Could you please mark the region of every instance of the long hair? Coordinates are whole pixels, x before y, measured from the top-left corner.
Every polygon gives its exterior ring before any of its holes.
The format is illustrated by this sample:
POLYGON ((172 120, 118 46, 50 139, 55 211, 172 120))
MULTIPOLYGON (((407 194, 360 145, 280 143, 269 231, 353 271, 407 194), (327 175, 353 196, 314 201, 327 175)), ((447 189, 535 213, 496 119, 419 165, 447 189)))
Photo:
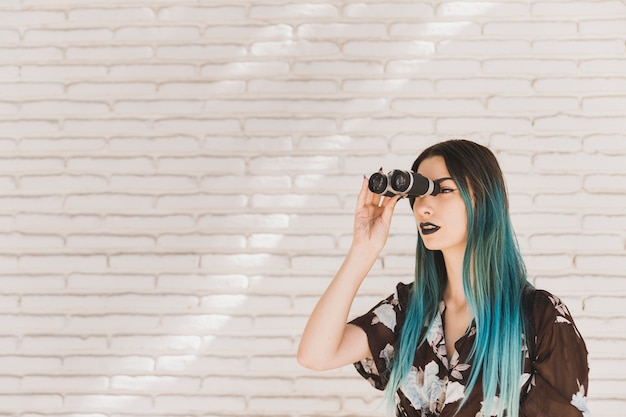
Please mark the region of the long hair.
MULTIPOLYGON (((483 405, 486 416, 496 412, 500 416, 517 417, 519 413, 521 372, 524 357, 522 335, 525 331, 521 304, 522 290, 528 283, 525 269, 510 220, 506 187, 501 170, 493 153, 485 147, 470 141, 458 139, 438 143, 424 150, 413 164, 412 169, 415 173, 422 161, 433 156, 442 157, 463 198, 467 211, 467 242, 463 262, 463 289, 476 324, 476 336, 469 358, 473 363, 465 390, 465 397, 458 409, 462 407, 482 372, 483 405)), ((394 401, 395 394, 408 374, 413 364, 416 348, 425 342, 427 332, 434 320, 447 283, 446 268, 441 250, 427 250, 419 233, 416 251, 415 280, 407 308, 406 316, 395 351, 394 359, 385 396, 390 403, 394 401)), ((410 206, 414 206, 415 198, 410 198, 410 206)))

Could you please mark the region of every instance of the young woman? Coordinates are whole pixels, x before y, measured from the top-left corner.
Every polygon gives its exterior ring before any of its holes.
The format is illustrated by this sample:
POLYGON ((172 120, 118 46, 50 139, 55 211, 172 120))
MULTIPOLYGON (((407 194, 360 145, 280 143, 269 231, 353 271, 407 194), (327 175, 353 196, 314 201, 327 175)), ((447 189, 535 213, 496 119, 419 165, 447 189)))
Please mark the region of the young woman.
POLYGON ((382 199, 369 190, 365 178, 358 197, 354 225, 353 242, 341 267, 311 314, 300 343, 297 360, 304 366, 316 370, 331 369, 354 363, 359 373, 379 389, 384 391, 397 416, 528 417, 590 417, 586 402, 588 383, 587 349, 567 308, 559 299, 546 291, 535 290, 528 281, 509 218, 507 194, 502 173, 495 157, 486 147, 466 140, 451 140, 428 147, 414 162, 411 170, 439 183, 439 194, 409 198, 418 229, 415 280, 410 284, 397 283, 395 292, 364 315, 346 324, 352 301, 387 240, 393 211, 400 196, 382 199))

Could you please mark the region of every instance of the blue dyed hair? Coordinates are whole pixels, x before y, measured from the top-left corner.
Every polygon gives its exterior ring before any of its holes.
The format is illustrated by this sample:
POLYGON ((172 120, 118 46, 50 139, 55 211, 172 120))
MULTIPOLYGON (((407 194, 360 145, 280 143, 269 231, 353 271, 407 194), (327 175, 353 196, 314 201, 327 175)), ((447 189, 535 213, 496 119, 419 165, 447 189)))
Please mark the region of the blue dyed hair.
MULTIPOLYGON (((473 363, 465 390, 465 396, 459 410, 474 388, 481 372, 485 416, 495 412, 500 416, 517 417, 519 413, 521 376, 524 357, 523 346, 524 321, 521 303, 522 291, 528 283, 525 269, 510 220, 506 187, 500 167, 493 153, 485 147, 470 141, 458 139, 438 143, 424 150, 413 164, 412 170, 416 172, 422 160, 436 156, 442 156, 449 172, 461 193, 467 210, 468 232, 463 264, 463 284, 465 295, 474 318, 476 327, 476 338, 470 354, 473 363)), ((395 351, 394 359, 385 395, 391 406, 395 400, 395 394, 412 368, 416 347, 425 342, 427 331, 435 319, 447 282, 446 268, 441 251, 427 249, 418 233, 416 254, 415 281, 409 300, 405 319, 395 351)), ((410 197, 410 203, 412 208, 416 199, 410 197)))

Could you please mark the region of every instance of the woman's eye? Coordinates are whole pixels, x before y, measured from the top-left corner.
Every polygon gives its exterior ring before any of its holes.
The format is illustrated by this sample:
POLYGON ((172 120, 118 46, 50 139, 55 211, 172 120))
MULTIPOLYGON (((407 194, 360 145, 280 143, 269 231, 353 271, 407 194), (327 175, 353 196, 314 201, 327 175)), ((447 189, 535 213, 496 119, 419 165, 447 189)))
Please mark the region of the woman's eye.
POLYGON ((450 193, 456 190, 449 188, 441 188, 440 191, 440 193, 450 193))

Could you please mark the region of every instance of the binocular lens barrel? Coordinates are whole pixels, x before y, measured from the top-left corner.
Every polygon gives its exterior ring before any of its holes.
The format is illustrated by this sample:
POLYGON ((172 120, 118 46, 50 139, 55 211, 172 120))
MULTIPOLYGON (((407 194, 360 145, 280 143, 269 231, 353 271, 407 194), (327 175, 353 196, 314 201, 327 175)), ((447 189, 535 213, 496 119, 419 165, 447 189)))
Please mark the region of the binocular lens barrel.
POLYGON ((370 177, 368 183, 368 188, 375 193, 390 197, 398 194, 416 197, 427 195, 437 195, 440 190, 439 183, 435 182, 430 179, 412 171, 400 170, 393 170, 386 174, 379 172, 373 173, 370 177))

